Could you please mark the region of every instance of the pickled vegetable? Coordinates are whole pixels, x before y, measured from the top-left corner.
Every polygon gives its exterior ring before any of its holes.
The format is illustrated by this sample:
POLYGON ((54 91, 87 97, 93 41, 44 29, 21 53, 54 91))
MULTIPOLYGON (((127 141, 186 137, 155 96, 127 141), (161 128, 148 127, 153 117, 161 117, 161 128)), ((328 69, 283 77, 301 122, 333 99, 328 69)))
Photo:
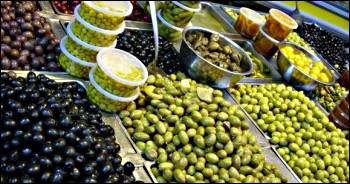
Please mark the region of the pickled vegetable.
POLYGON ((183 29, 175 26, 165 20, 163 14, 160 12, 159 11, 157 15, 158 19, 158 24, 159 34, 170 41, 174 42, 180 40, 182 37, 182 33, 183 29))
POLYGON ((64 45, 69 52, 74 56, 81 59, 82 60, 89 62, 97 63, 96 62, 96 56, 98 52, 94 50, 87 48, 81 45, 80 45, 74 41, 69 37, 67 37, 67 40, 66 40, 64 45))
POLYGON ((337 102, 341 100, 348 94, 348 90, 344 87, 343 87, 339 85, 341 84, 337 83, 332 86, 320 86, 316 88, 316 89, 311 96, 315 98, 328 112, 331 112, 334 108, 336 106, 337 102))
POLYGON ((181 6, 186 6, 176 1, 174 2, 170 1, 166 1, 162 10, 162 15, 165 20, 171 24, 178 27, 185 27, 191 20, 195 13, 195 11, 190 11, 189 9, 191 8, 185 9, 181 6))

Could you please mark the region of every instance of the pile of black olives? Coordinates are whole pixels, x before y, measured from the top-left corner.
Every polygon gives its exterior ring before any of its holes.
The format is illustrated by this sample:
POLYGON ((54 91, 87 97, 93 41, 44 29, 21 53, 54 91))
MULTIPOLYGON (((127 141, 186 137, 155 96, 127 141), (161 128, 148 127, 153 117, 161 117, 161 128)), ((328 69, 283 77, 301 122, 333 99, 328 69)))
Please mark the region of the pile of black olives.
POLYGON ((10 73, 1 72, 1 179, 1 183, 16 182, 34 182, 39 183, 56 182, 82 182, 86 183, 97 182, 121 182, 125 183, 136 182, 133 173, 135 166, 129 162, 122 165, 122 157, 118 154, 120 147, 116 142, 113 127, 104 124, 101 118, 101 111, 87 100, 85 89, 77 83, 58 83, 41 74, 37 76, 32 72, 28 73, 27 78, 15 77, 10 73))
POLYGON ((60 52, 59 43, 59 39, 57 39, 53 33, 50 25, 44 17, 40 16, 36 1, 1 1, 1 70, 30 70, 53 71, 60 71, 61 69, 57 61, 58 56, 60 52))
MULTIPOLYGON (((153 61, 155 51, 153 33, 151 32, 143 31, 127 30, 119 36, 118 42, 116 47, 129 52, 135 56, 143 62, 146 66, 153 61)), ((159 48, 158 65, 162 70, 168 74, 174 73, 178 71, 181 71, 181 67, 179 58, 179 54, 173 46, 171 42, 162 37, 159 37, 159 48)))
POLYGON ((303 23, 296 31, 299 35, 300 36, 307 42, 319 53, 331 64, 341 73, 346 69, 346 66, 348 62, 348 56, 345 51, 345 47, 343 42, 341 39, 321 28, 315 24, 307 24, 303 23))

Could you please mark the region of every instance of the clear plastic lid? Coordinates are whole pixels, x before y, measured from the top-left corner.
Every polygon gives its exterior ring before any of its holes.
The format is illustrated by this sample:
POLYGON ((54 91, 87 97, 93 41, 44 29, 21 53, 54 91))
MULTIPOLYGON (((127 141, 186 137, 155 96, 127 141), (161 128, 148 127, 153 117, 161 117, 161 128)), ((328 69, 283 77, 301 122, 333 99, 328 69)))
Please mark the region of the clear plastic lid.
POLYGON ((105 34, 113 35, 117 35, 123 32, 124 32, 125 28, 125 21, 124 21, 119 25, 118 29, 114 30, 110 30, 102 29, 91 24, 84 20, 79 14, 80 6, 82 5, 78 5, 74 10, 74 15, 77 20, 86 27, 94 31, 105 34))
POLYGON ((108 76, 116 81, 125 85, 134 86, 139 86, 144 84, 148 77, 148 72, 146 67, 145 66, 138 58, 127 52, 119 49, 113 48, 105 48, 101 50, 100 50, 98 54, 97 55, 97 61, 98 65, 102 70, 108 76), (124 73, 128 73, 132 69, 131 66, 132 64, 134 67, 141 68, 142 72, 142 80, 136 81, 128 80, 121 77, 117 75, 114 71, 119 71, 124 73))
POLYGON ((106 97, 110 99, 115 101, 126 102, 130 102, 138 98, 140 91, 139 87, 137 87, 137 91, 135 95, 133 96, 127 97, 123 97, 117 96, 113 94, 112 94, 105 90, 100 86, 97 84, 93 76, 97 66, 96 66, 92 68, 89 73, 89 80, 90 82, 97 91, 106 97))
POLYGON ((250 20, 260 25, 264 24, 265 22, 265 18, 255 11, 251 9, 245 7, 241 7, 243 8, 240 8, 240 13, 246 17, 250 20))
POLYGON ((96 10, 97 11, 105 13, 110 15, 117 16, 125 16, 125 17, 131 14, 133 9, 133 6, 130 1, 84 1, 88 6, 96 10))
POLYGON ((191 8, 177 1, 172 1, 172 3, 179 7, 188 11, 195 12, 199 12, 201 9, 201 4, 200 2, 198 8, 191 8))
POLYGON ((290 29, 296 29, 298 26, 297 22, 295 20, 285 13, 277 9, 273 9, 273 8, 269 10, 270 15, 279 22, 286 27, 290 29))
MULTIPOLYGON (((99 51, 104 48, 107 48, 105 47, 100 47, 93 45, 87 43, 81 40, 76 36, 74 34, 71 29, 72 23, 73 22, 70 22, 67 27, 67 33, 70 38, 74 41, 80 45, 81 45, 87 48, 95 51, 99 51)), ((117 43, 117 38, 114 42, 114 43, 107 47, 108 48, 113 48, 115 47, 117 43)))
POLYGON ((96 65, 96 63, 93 63, 82 60, 76 57, 69 53, 69 52, 65 47, 65 45, 64 45, 67 39, 67 36, 66 36, 62 38, 60 42, 60 48, 63 54, 67 56, 72 62, 85 66, 92 67, 96 65))

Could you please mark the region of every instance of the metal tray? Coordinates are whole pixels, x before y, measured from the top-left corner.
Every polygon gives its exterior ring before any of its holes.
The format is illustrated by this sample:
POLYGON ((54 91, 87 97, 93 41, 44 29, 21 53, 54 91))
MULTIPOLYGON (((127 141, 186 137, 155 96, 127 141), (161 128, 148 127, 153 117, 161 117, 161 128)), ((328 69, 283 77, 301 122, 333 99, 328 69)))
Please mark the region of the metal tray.
POLYGON ((36 2, 38 3, 40 8, 42 12, 54 13, 54 11, 51 6, 50 1, 40 1, 36 2))
POLYGON ((218 8, 214 5, 208 2, 201 2, 202 7, 201 11, 197 13, 192 17, 191 22, 193 26, 199 26, 214 30, 218 32, 231 32, 235 33, 235 31, 233 25, 225 21, 221 14, 219 14, 217 10, 218 8), (210 17, 214 22, 215 20, 215 23, 210 23, 209 18, 210 17), (218 24, 222 28, 217 27, 218 24))
MULTIPOLYGON (((119 153, 122 158, 122 164, 123 164, 129 161, 133 163, 135 167, 134 175, 137 180, 141 180, 147 183, 154 181, 150 175, 150 171, 145 164, 145 161, 138 150, 134 148, 137 146, 132 144, 134 143, 132 141, 131 143, 127 137, 129 135, 121 128, 119 122, 121 121, 115 113, 108 113, 102 112, 102 118, 103 122, 113 127, 115 133, 116 141, 122 148, 119 153)), ((61 83, 66 82, 75 82, 87 89, 88 82, 78 79, 76 79, 69 75, 61 73, 50 72, 46 72, 34 71, 35 74, 45 74, 49 78, 61 83)), ((2 72, 13 72, 19 77, 26 77, 29 71, 20 71, 2 70, 2 72)))
POLYGON ((266 160, 271 163, 276 164, 280 169, 281 174, 288 179, 288 183, 302 183, 302 181, 300 179, 289 166, 282 158, 278 153, 274 147, 270 147, 272 148, 264 148, 263 151, 265 155, 266 160))

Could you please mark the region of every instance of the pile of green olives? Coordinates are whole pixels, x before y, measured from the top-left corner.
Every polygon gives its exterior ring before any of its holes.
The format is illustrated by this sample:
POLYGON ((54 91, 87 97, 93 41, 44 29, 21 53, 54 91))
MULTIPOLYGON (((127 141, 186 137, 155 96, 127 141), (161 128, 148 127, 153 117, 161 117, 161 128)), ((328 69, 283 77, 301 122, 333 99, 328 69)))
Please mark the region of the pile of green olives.
POLYGON ((142 88, 139 98, 118 114, 126 129, 146 159, 156 161, 151 170, 160 183, 171 182, 242 182, 286 182, 278 167, 267 162, 261 148, 256 139, 249 130, 249 124, 245 119, 245 114, 237 107, 224 99, 222 91, 213 89, 207 86, 198 84, 194 80, 189 79, 182 73, 172 74, 167 78, 160 75, 150 75, 146 83, 142 88))
POLYGON ((264 85, 240 85, 236 88, 232 88, 228 91, 233 95, 256 122, 263 131, 267 133, 271 137, 270 142, 278 146, 278 152, 300 178, 304 182, 323 182, 327 183, 344 182, 349 182, 349 141, 345 138, 345 134, 333 124, 321 110, 301 91, 295 91, 292 87, 288 87, 283 84, 266 84, 264 85))

